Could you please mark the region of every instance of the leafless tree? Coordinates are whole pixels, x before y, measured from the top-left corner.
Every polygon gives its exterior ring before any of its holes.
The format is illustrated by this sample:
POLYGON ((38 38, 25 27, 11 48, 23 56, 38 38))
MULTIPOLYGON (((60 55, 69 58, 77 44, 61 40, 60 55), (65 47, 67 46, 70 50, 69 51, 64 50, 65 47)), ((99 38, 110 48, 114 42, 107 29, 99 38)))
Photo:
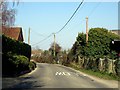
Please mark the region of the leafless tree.
MULTIPOLYGON (((61 46, 59 44, 55 43, 55 55, 57 55, 60 51, 61 50, 61 46)), ((52 43, 50 48, 49 49, 50 52, 51 50, 53 54, 54 50, 54 43, 52 43)))
MULTIPOLYGON (((15 0, 13 1, 13 7, 10 8, 9 6, 9 2, 7 2, 7 0, 2 0, 2 1, 0 1, 0 20, 2 20, 2 26, 11 26, 14 25, 14 22, 15 22, 15 15, 16 15, 16 10, 14 9, 14 5, 15 5, 15 0)), ((19 3, 17 3, 17 6, 19 3)), ((18 2, 19 2, 19 1, 18 2)))

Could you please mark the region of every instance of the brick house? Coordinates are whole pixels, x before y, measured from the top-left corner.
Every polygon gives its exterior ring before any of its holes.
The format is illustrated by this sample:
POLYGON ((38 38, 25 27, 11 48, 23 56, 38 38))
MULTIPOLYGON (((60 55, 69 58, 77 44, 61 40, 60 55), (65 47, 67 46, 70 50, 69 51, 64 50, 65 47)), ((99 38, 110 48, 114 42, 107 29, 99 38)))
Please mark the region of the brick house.
POLYGON ((24 42, 22 41, 24 41, 23 37, 22 28, 20 27, 13 27, 5 28, 7 27, 2 27, 2 34, 3 34, 11 38, 16 40, 24 42))

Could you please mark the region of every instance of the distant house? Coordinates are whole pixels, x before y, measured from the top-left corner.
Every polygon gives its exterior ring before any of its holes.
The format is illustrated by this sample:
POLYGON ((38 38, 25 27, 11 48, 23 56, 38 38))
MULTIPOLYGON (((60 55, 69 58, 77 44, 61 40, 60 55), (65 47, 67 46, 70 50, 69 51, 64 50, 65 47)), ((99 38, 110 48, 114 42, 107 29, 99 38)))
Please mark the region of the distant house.
POLYGON ((13 27, 5 28, 7 27, 2 27, 2 33, 7 36, 11 38, 16 40, 24 42, 22 41, 24 41, 23 37, 22 28, 20 27, 13 27))
POLYGON ((31 56, 39 56, 40 57, 43 52, 42 50, 32 50, 32 52, 31 56))
POLYGON ((120 35, 120 30, 110 30, 111 32, 115 34, 120 35))

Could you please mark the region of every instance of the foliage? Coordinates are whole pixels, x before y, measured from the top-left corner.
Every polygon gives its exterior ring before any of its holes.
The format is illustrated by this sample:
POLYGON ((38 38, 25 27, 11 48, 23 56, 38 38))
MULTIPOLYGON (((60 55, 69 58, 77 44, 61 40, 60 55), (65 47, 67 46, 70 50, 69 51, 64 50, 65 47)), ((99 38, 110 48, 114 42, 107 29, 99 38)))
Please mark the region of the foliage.
MULTIPOLYGON (((59 44, 55 43, 55 56, 60 52, 61 48, 61 46, 59 44)), ((50 49, 49 47, 49 51, 51 51, 53 56, 54 54, 54 43, 52 43, 50 49)))
MULTIPOLYGON (((36 54, 35 52, 31 58, 35 61, 41 63, 52 63, 53 59, 51 56, 49 51, 47 50, 39 52, 38 53, 39 49, 35 50, 36 52, 36 54)), ((32 50, 32 52, 33 52, 33 51, 32 50)))
MULTIPOLYGON (((99 71, 103 73, 104 72, 109 72, 108 67, 109 66, 108 59, 115 60, 117 59, 117 51, 114 50, 112 44, 111 44, 113 40, 120 40, 120 36, 112 33, 106 29, 104 28, 92 28, 90 29, 88 34, 89 38, 88 42, 86 44, 86 34, 82 33, 79 33, 77 38, 76 39, 75 43, 74 43, 72 48, 70 52, 68 54, 68 59, 70 63, 72 62, 79 63, 79 68, 84 68, 82 69, 90 70, 95 71, 93 72, 99 71), (103 58, 104 59, 102 66, 99 65, 101 65, 100 60, 100 58, 103 58)), ((115 74, 114 71, 113 72, 114 74, 118 75, 117 68, 118 68, 117 64, 115 64, 115 74)), ((119 48, 119 47, 120 46, 116 47, 119 48)), ((114 62, 116 63, 118 62, 114 62)))
MULTIPOLYGON (((31 55, 31 46, 22 42, 11 39, 10 38, 3 35, 2 36, 2 70, 3 68, 2 73, 3 71, 2 75, 5 76, 5 75, 12 76, 19 74, 22 72, 23 72, 31 70, 29 66, 32 66, 32 69, 37 66, 34 64, 36 63, 32 63, 33 65, 33 66, 29 64, 30 60, 29 62, 31 55)), ((0 18, 2 19, 2 23, 1 21, 2 26, 6 26, 5 27, 14 25, 15 20, 16 10, 14 9, 15 1, 13 1, 13 7, 10 7, 8 0, 3 0, 1 1, 0 2, 1 14, 0 18)), ((19 1, 17 0, 17 6, 19 3, 19 1)))
POLYGON ((11 62, 12 62, 18 66, 16 66, 17 68, 20 64, 24 65, 28 65, 29 63, 29 61, 27 57, 20 55, 13 55, 12 57, 14 58, 9 58, 11 62))
POLYGON ((28 71, 34 70, 36 67, 36 63, 31 61, 28 61, 30 60, 26 57, 22 55, 16 55, 10 52, 9 52, 6 54, 1 55, 3 56, 2 67, 2 75, 5 76, 11 76, 18 75, 23 72, 28 71))
POLYGON ((59 55, 59 58, 60 64, 65 65, 69 64, 70 60, 69 62, 68 54, 69 50, 62 50, 59 55))
MULTIPOLYGON (((43 63, 57 63, 53 60, 55 59, 53 55, 52 53, 51 55, 51 51, 47 50, 44 50, 44 51, 38 54, 34 54, 32 57, 32 59, 36 61, 36 62, 43 63)), ((67 52, 65 49, 64 51, 60 51, 57 56, 56 56, 59 61, 59 64, 63 64, 67 63, 67 59, 68 61, 67 56, 67 52)), ((38 48, 38 50, 39 50, 39 49, 38 48)), ((37 52, 37 51, 36 50, 36 52, 37 52)))
POLYGON ((51 56, 53 59, 54 60, 55 60, 56 64, 58 60, 59 62, 58 58, 59 54, 61 51, 61 46, 59 44, 55 43, 56 44, 52 43, 49 49, 50 53, 51 51, 51 56), (54 47, 54 45, 55 45, 55 46, 54 47), (55 49, 55 50, 54 51, 54 49, 55 49))
POLYGON ((113 59, 117 57, 117 53, 113 50, 111 48, 111 44, 112 40, 116 39, 120 39, 120 36, 114 34, 108 31, 107 29, 103 28, 91 28, 88 35, 89 35, 89 40, 87 44, 86 45, 85 34, 83 33, 79 33, 77 39, 76 37, 76 41, 72 48, 70 53, 75 56, 78 55, 82 56, 91 57, 98 58, 107 56, 108 57, 113 59))
POLYGON ((22 55, 16 55, 10 52, 6 53, 8 54, 3 54, 2 68, 3 69, 2 72, 3 70, 3 75, 10 75, 17 74, 23 71, 28 70, 29 70, 29 66, 28 68, 29 63, 29 59, 26 57, 22 55))
POLYGON ((29 63, 29 68, 30 70, 34 70, 36 67, 36 63, 31 61, 29 63))
POLYGON ((87 73, 85 74, 96 76, 103 79, 110 80, 119 80, 120 78, 120 77, 116 76, 117 75, 110 74, 103 72, 102 73, 98 71, 96 72, 92 70, 88 70, 81 68, 83 69, 80 68, 78 64, 74 63, 72 63, 68 65, 70 66, 68 67, 71 67, 82 72, 87 73))
POLYGON ((2 73, 4 77, 6 75, 11 76, 19 74, 22 72, 27 71, 29 71, 35 68, 36 67, 35 63, 30 64, 32 63, 30 62, 31 52, 31 46, 22 42, 11 39, 10 38, 3 35, 2 36, 2 69, 3 73, 2 73))
POLYGON ((11 52, 18 55, 23 55, 27 57, 27 59, 28 57, 30 61, 31 53, 31 46, 22 42, 16 40, 10 39, 11 38, 4 36, 6 35, 2 35, 2 52, 5 53, 11 52))

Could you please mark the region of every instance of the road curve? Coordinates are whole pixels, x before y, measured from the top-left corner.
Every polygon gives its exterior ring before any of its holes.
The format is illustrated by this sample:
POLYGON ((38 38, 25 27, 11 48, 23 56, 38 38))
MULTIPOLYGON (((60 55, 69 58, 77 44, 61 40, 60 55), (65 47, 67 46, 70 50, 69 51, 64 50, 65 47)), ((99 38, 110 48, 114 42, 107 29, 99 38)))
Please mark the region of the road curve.
POLYGON ((38 63, 37 64, 37 68, 35 70, 28 74, 26 74, 22 76, 15 78, 3 78, 2 83, 3 89, 6 88, 21 88, 23 89, 28 88, 26 89, 30 88, 32 89, 35 88, 118 88, 118 83, 117 81, 109 80, 105 80, 99 81, 101 80, 92 77, 86 76, 86 74, 80 72, 75 70, 61 65, 55 64, 38 63), (108 85, 111 84, 112 81, 113 83, 112 85, 108 85), (105 84, 106 83, 108 84, 105 84))

